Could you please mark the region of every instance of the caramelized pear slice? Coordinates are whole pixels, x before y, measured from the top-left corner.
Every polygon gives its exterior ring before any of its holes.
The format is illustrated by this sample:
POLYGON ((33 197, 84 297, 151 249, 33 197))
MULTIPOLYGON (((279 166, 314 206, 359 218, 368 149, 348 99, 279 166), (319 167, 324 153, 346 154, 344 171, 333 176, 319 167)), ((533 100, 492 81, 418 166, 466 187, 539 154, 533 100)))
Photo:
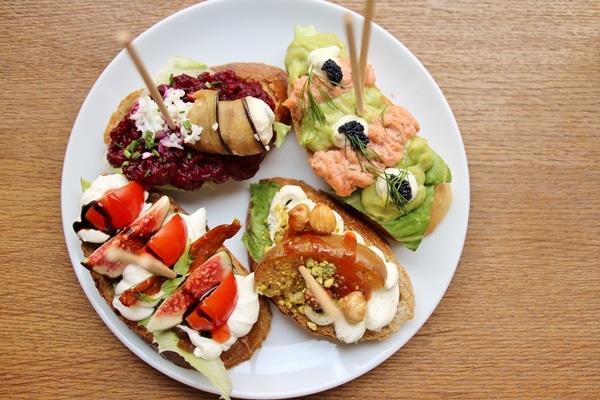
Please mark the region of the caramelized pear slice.
POLYGON ((337 298, 343 297, 354 291, 361 291, 368 300, 373 289, 382 288, 387 277, 387 271, 385 263, 377 254, 367 247, 357 242, 354 234, 320 236, 308 233, 294 236, 269 250, 257 266, 255 272, 255 288, 261 293, 269 297, 280 295, 284 293, 290 294, 306 286, 303 279, 298 271, 298 267, 311 259, 319 263, 326 261, 335 265, 334 284, 329 288, 337 298))

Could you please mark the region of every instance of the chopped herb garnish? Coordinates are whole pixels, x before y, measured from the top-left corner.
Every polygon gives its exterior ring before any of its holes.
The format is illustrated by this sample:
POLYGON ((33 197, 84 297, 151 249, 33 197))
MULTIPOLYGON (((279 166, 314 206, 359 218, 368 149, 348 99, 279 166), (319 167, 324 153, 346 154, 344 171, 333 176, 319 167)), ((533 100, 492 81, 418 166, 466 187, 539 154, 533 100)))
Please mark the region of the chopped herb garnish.
MULTIPOLYGON (((326 86, 330 86, 331 82, 314 73, 312 69, 308 73, 306 80, 301 89, 300 94, 299 108, 303 116, 302 123, 303 127, 308 127, 308 131, 311 132, 315 125, 317 123, 323 127, 326 123, 326 118, 324 113, 312 90, 313 79, 317 79, 326 86)), ((324 101, 330 108, 335 109, 337 108, 333 102, 333 100, 329 94, 323 89, 319 88, 318 91, 324 101)), ((310 133, 304 141, 310 141, 310 133)))
POLYGON ((412 192, 408 178, 408 171, 404 169, 400 169, 400 174, 390 174, 382 171, 385 180, 386 180, 389 198, 396 208, 406 211, 406 204, 412 199, 412 192))
POLYGON ((191 130, 192 126, 192 124, 190 120, 186 120, 182 122, 182 126, 187 130, 191 130))
POLYGON ((223 82, 221 81, 217 81, 213 82, 205 82, 205 87, 208 89, 210 89, 214 87, 218 87, 223 85, 223 82))
POLYGON ((151 150, 154 148, 155 140, 155 136, 153 132, 149 130, 148 130, 145 132, 144 139, 146 149, 151 150))

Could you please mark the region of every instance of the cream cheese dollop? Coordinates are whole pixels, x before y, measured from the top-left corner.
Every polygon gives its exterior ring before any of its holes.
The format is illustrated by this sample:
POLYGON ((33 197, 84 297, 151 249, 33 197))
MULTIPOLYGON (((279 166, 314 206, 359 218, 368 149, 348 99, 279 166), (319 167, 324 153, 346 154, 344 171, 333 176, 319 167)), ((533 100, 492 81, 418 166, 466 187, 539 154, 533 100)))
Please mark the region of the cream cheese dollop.
POLYGON ((368 137, 369 125, 367 121, 360 117, 355 115, 345 115, 338 119, 332 126, 331 141, 333 145, 339 148, 343 148, 350 145, 350 142, 344 133, 339 133, 339 128, 348 122, 355 121, 359 123, 363 126, 364 130, 364 134, 368 137))
POLYGON ((329 46, 327 47, 317 48, 309 53, 307 57, 307 62, 309 70, 316 74, 325 78, 327 78, 327 74, 322 69, 323 65, 327 60, 331 59, 339 65, 341 63, 339 62, 340 48, 337 46, 329 46))
POLYGON ((260 99, 249 96, 245 98, 248 109, 248 113, 254 127, 257 141, 260 141, 267 151, 269 150, 269 143, 271 142, 273 135, 273 123, 275 119, 274 113, 267 103, 260 99))
POLYGON ((388 182, 388 176, 400 176, 405 178, 409 183, 411 191, 411 199, 415 198, 418 194, 419 189, 419 185, 417 180, 415 176, 409 171, 405 169, 397 168, 386 168, 383 173, 379 175, 376 181, 376 187, 375 185, 376 193, 382 198, 388 198, 389 191, 388 182))

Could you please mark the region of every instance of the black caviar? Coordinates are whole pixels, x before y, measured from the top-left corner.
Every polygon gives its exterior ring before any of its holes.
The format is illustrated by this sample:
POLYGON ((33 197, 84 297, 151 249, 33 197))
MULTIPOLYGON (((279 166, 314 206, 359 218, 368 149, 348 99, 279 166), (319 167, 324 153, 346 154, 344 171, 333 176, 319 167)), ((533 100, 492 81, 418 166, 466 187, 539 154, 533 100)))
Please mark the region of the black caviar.
POLYGON ((365 133, 364 126, 356 120, 352 120, 343 124, 338 128, 338 132, 345 134, 348 139, 349 139, 350 145, 353 150, 358 150, 365 147, 369 143, 369 139, 365 133))
POLYGON ((343 74, 341 68, 337 63, 331 59, 327 59, 321 68, 327 75, 328 79, 332 82, 336 84, 340 84, 343 78, 343 74))
MULTIPOLYGON (((130 117, 132 111, 110 132, 111 142, 108 148, 107 159, 110 165, 116 168, 121 168, 123 174, 130 180, 139 182, 147 189, 168 185, 188 191, 198 190, 206 183, 223 183, 229 179, 244 180, 251 178, 256 174, 266 153, 249 156, 241 156, 210 154, 185 147, 181 149, 167 146, 158 153, 155 149, 153 156, 144 158, 140 155, 148 151, 142 133, 137 130, 135 123, 130 117)), ((219 100, 228 101, 250 96, 264 100, 274 111, 275 105, 260 83, 246 81, 238 77, 233 71, 229 70, 212 74, 207 72, 195 77, 183 74, 172 78, 172 85, 161 85, 157 88, 162 95, 170 88, 183 90, 186 94, 182 100, 191 102, 195 100, 191 96, 196 90, 219 90, 219 100)))
POLYGON ((405 201, 410 201, 412 197, 412 192, 410 184, 408 180, 409 179, 404 179, 400 176, 396 176, 397 180, 396 178, 393 183, 394 187, 395 190, 407 200, 405 201))

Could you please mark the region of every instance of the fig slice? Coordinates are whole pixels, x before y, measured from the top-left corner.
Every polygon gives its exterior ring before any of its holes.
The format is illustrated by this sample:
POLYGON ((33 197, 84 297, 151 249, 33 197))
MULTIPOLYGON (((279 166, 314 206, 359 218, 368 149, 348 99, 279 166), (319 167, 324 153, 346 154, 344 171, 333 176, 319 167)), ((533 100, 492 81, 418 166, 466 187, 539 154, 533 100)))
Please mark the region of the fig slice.
POLYGON ((263 294, 270 297, 292 292, 306 286, 303 279, 298 271, 298 267, 305 264, 309 258, 319 262, 326 261, 334 264, 336 269, 334 285, 329 288, 338 299, 358 290, 368 299, 373 289, 383 288, 387 277, 387 271, 385 263, 375 252, 366 246, 358 243, 354 234, 320 236, 308 233, 292 237, 269 250, 255 269, 255 287, 263 294))
POLYGON ((207 293, 214 287, 220 284, 233 270, 233 266, 231 256, 225 251, 219 251, 191 273, 183 283, 167 298, 163 301, 149 321, 146 327, 148 331, 153 332, 169 329, 181 323, 188 310, 193 306, 207 293))
POLYGON ((97 273, 113 278, 121 276, 123 270, 127 264, 121 261, 113 261, 106 255, 113 249, 118 249, 130 252, 135 253, 143 247, 154 233, 161 227, 164 220, 170 209, 170 202, 167 196, 162 196, 152 207, 135 219, 132 223, 103 244, 81 263, 83 266, 97 273))

